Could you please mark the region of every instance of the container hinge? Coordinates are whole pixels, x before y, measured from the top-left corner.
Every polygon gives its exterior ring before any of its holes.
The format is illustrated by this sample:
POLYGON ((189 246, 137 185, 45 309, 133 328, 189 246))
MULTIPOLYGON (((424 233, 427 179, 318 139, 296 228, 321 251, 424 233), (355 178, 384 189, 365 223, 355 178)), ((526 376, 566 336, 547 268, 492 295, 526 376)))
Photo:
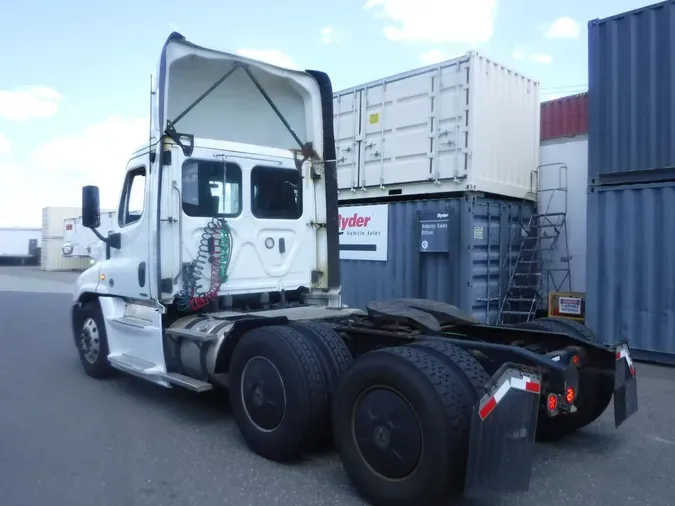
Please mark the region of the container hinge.
POLYGON ((317 229, 324 228, 328 225, 325 223, 320 223, 312 221, 308 224, 311 226, 317 229))
POLYGON ((169 218, 164 218, 160 219, 160 221, 165 222, 172 223, 176 223, 178 220, 172 217, 167 217, 169 218))

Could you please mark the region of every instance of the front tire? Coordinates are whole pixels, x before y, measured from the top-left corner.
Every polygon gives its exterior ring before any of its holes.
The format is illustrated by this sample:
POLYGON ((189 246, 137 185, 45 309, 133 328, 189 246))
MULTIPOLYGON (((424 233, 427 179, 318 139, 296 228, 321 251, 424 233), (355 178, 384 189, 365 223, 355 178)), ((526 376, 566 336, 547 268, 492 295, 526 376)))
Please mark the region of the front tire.
POLYGON ((74 328, 75 336, 75 341, 78 351, 81 363, 83 368, 88 375, 95 378, 103 378, 111 376, 114 371, 108 360, 109 350, 105 325, 101 309, 98 301, 92 301, 84 304, 74 328))

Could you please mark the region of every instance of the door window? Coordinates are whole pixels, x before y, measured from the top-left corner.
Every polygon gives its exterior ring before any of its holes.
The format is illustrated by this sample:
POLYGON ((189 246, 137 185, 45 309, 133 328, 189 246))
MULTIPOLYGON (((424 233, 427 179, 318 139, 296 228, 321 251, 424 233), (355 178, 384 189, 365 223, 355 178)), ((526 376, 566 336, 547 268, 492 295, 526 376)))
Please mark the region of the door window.
POLYGON ((130 170, 127 174, 120 203, 120 208, 118 214, 119 227, 127 226, 139 220, 143 214, 144 210, 145 193, 146 171, 145 167, 141 167, 130 170))
POLYGON ((302 199, 302 180, 299 170, 260 166, 255 166, 251 173, 252 197, 252 214, 259 219, 276 219, 295 220, 300 218, 303 212, 302 199))
POLYGON ((182 177, 182 210, 189 216, 195 217, 238 216, 241 211, 241 194, 242 172, 238 164, 215 161, 191 159, 184 163, 182 177))

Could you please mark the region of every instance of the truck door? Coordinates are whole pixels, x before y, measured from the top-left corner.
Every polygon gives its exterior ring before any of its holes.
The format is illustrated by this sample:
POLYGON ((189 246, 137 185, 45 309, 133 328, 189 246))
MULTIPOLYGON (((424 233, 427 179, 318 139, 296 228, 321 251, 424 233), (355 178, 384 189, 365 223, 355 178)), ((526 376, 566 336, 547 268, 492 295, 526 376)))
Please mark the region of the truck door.
POLYGON ((101 269, 101 274, 106 277, 99 282, 108 285, 100 291, 135 299, 148 299, 151 295, 150 281, 152 272, 149 265, 150 225, 153 215, 149 206, 148 159, 143 157, 131 160, 128 165, 120 199, 116 222, 113 229, 121 235, 121 249, 110 248, 110 258, 101 269))

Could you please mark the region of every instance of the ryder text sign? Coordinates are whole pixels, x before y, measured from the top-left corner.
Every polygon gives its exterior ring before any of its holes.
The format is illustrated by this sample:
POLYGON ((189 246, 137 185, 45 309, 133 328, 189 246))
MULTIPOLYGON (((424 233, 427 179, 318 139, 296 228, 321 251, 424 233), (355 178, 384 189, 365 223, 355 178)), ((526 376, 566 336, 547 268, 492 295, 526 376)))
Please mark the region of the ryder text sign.
POLYGON ((345 260, 364 260, 387 261, 388 221, 388 204, 380 205, 346 206, 339 208, 339 229, 340 259, 345 260))

